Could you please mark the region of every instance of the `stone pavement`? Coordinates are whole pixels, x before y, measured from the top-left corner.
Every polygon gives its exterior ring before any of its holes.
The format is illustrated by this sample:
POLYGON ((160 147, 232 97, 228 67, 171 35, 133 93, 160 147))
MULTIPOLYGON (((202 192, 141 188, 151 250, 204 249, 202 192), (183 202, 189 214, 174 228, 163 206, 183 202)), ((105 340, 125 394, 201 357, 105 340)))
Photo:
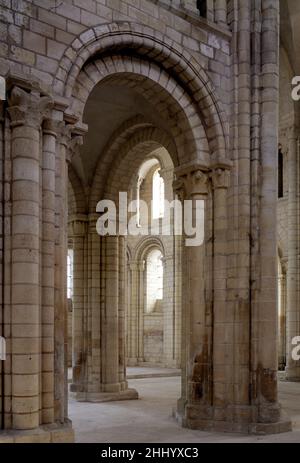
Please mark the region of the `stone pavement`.
POLYGON ((129 380, 129 386, 134 388, 140 393, 140 400, 136 401, 95 404, 77 403, 71 399, 70 404, 70 416, 73 421, 76 442, 103 443, 136 443, 140 442, 153 443, 207 443, 211 442, 220 443, 255 443, 259 442, 272 443, 300 443, 300 383, 279 382, 280 399, 285 411, 292 418, 294 431, 290 433, 267 436, 250 436, 202 432, 181 428, 172 416, 172 409, 175 405, 180 392, 180 377, 152 378, 144 379, 129 380))

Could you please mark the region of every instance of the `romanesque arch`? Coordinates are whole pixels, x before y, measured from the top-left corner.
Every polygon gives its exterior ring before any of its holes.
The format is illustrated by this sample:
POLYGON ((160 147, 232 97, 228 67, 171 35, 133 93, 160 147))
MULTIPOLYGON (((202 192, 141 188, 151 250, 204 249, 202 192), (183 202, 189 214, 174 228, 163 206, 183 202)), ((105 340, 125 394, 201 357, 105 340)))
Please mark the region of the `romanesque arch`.
MULTIPOLYGON (((0 154, 3 168, 2 211, 3 236, 1 334, 7 336, 7 361, 1 368, 1 426, 12 431, 8 441, 73 439, 67 408, 66 279, 67 229, 71 233, 75 265, 73 379, 71 390, 79 400, 95 401, 137 398, 137 392, 128 388, 126 377, 125 328, 127 239, 120 232, 113 236, 99 236, 96 225, 99 218, 95 205, 103 197, 115 198, 120 188, 125 190, 134 185, 138 164, 148 155, 158 156, 157 150, 166 150, 172 160, 169 176, 171 197, 189 201, 194 219, 198 217, 201 239, 196 246, 187 246, 187 236, 180 237, 185 245, 181 261, 182 289, 182 395, 175 415, 184 426, 208 430, 269 433, 290 430, 290 422, 282 421, 277 391, 277 311, 276 174, 278 94, 278 25, 279 1, 209 1, 201 19, 195 1, 183 0, 179 2, 144 2, 152 13, 142 14, 126 4, 129 21, 124 21, 123 2, 115 2, 113 9, 105 1, 101 12, 95 2, 47 7, 40 2, 27 7, 21 33, 15 2, 4 2, 5 20, 16 23, 17 28, 4 26, 4 33, 17 36, 3 44, 2 63, 7 73, 7 100, 0 104, 0 154), (67 214, 68 180, 70 185, 70 218, 67 214), (166 15, 179 29, 163 24, 166 15), (118 20, 109 24, 103 11, 118 20), (62 27, 44 29, 48 21, 62 27), (70 22, 70 11, 77 14, 78 21, 70 22), (92 3, 95 13, 86 14, 92 3)), ((298 232, 295 222, 298 208, 297 161, 298 129, 293 123, 283 129, 289 151, 289 227, 288 305, 290 309, 288 339, 294 336, 299 327, 297 310, 299 278, 297 255, 298 232)), ((292 10, 299 19, 299 10, 294 1, 286 0, 289 7, 282 11, 283 22, 288 21, 289 32, 283 42, 290 59, 299 35, 289 16, 292 10)), ((287 378, 299 378, 299 366, 289 358, 287 378)), ((295 59, 292 70, 298 72, 300 62, 295 59)))
MULTIPOLYGON (((53 88, 56 93, 68 97, 72 95, 78 75, 83 65, 99 55, 105 56, 107 50, 111 54, 116 55, 123 50, 129 49, 136 53, 137 57, 142 57, 154 65, 144 68, 139 67, 138 62, 133 59, 139 74, 156 77, 160 77, 158 72, 153 63, 159 64, 169 75, 173 74, 172 70, 176 68, 176 73, 180 78, 181 87, 185 89, 186 93, 198 106, 205 121, 206 132, 210 143, 210 150, 216 161, 226 157, 226 148, 228 144, 228 126, 225 113, 214 91, 213 86, 207 74, 185 49, 158 32, 134 23, 126 23, 118 22, 89 29, 81 34, 72 44, 65 53, 62 59, 53 84, 53 88)), ((112 73, 120 71, 121 60, 111 60, 108 69, 105 65, 101 70, 102 78, 112 73)), ((96 70, 91 66, 88 73, 92 80, 96 70)), ((89 91, 86 92, 83 98, 87 98, 89 91)), ((175 91, 176 87, 171 85, 171 90, 175 91)), ((96 83, 92 81, 90 88, 96 83)))

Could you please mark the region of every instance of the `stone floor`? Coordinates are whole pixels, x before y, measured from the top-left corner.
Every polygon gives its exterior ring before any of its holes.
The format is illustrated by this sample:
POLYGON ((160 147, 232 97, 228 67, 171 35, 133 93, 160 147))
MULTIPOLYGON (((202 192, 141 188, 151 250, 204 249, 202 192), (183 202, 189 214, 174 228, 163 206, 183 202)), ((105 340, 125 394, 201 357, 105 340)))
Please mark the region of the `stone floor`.
MULTIPOLYGON (((155 372, 149 372, 149 378, 129 380, 129 386, 137 389, 140 395, 140 400, 134 401, 106 403, 99 404, 79 403, 70 398, 70 417, 73 422, 77 442, 100 443, 136 443, 140 442, 149 443, 194 443, 209 442, 224 443, 239 442, 243 443, 266 442, 271 443, 288 442, 300 443, 300 383, 280 382, 280 397, 283 408, 293 421, 294 430, 292 433, 263 437, 210 433, 190 430, 181 428, 173 418, 171 412, 180 393, 180 377, 151 377, 155 372)), ((129 373, 146 374, 143 370, 129 373)))
POLYGON ((181 369, 163 368, 156 367, 158 368, 146 367, 127 367, 127 378, 130 379, 139 379, 152 377, 153 378, 158 377, 156 378, 163 377, 177 377, 181 375, 181 369))

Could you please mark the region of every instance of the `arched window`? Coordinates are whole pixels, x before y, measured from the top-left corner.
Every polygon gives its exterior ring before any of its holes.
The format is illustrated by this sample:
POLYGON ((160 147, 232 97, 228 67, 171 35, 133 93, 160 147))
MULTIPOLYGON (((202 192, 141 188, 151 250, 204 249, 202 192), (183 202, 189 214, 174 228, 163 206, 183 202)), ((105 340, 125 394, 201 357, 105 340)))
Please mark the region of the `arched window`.
POLYGON ((152 215, 153 219, 158 219, 163 217, 164 215, 164 210, 165 190, 164 181, 162 177, 160 175, 160 169, 158 169, 154 172, 153 176, 152 191, 152 215))
POLYGON ((163 256, 160 250, 156 249, 150 251, 147 257, 146 262, 146 291, 147 297, 146 312, 149 313, 156 311, 158 308, 158 306, 163 299, 163 256))
POLYGON ((70 299, 73 297, 73 250, 71 249, 68 250, 67 263, 67 298, 70 299))
POLYGON ((278 198, 283 198, 284 194, 283 183, 284 183, 283 178, 283 155, 281 147, 279 147, 278 154, 278 198))

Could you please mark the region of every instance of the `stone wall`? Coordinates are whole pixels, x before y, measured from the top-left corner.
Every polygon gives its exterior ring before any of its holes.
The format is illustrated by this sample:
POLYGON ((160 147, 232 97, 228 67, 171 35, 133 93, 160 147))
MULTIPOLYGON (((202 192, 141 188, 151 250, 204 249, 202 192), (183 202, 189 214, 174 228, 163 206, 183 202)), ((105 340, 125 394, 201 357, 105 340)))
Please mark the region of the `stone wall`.
MULTIPOLYGON (((126 378, 125 337, 126 284, 126 241, 123 235, 98 237, 96 206, 100 198, 116 199, 119 191, 128 191, 133 174, 149 152, 162 145, 172 158, 175 176, 172 190, 181 201, 201 202, 201 225, 204 237, 200 245, 183 249, 179 261, 182 283, 174 273, 169 287, 182 288, 175 295, 182 303, 180 324, 164 323, 164 343, 182 337, 180 349, 173 343, 172 359, 178 359, 181 349, 182 389, 176 416, 183 425, 194 429, 243 432, 279 432, 290 429, 290 422, 282 421, 277 394, 277 239, 277 178, 279 61, 278 57, 279 1, 223 0, 207 1, 207 18, 201 18, 191 2, 156 0, 78 0, 57 2, 53 0, 1 0, 0 67, 7 79, 9 100, 2 106, 0 154, 3 168, 4 196, 4 280, 2 323, 8 343, 8 360, 4 367, 5 390, 1 391, 5 429, 30 430, 67 421, 67 322, 66 301, 67 201, 67 172, 73 189, 72 201, 74 216, 69 219, 69 232, 73 240, 74 254, 73 382, 72 389, 79 400, 96 401, 137 398, 136 391, 128 389, 126 378), (102 87, 113 98, 115 89, 128 96, 124 114, 128 116, 110 134, 98 103, 108 95, 98 94, 102 87), (91 146, 104 133, 108 137, 91 165, 91 146), (98 127, 84 125, 88 113, 103 124, 98 127), (131 99, 139 108, 139 114, 132 110, 131 99)), ((297 331, 298 272, 297 267, 297 132, 288 132, 289 212, 288 339, 297 331)), ((289 377, 296 377, 299 369, 289 358, 289 377)), ((47 427, 45 439, 55 439, 47 427)), ((110 124, 117 120, 118 110, 110 124)))
POLYGON ((212 23, 204 22, 193 10, 189 16, 182 10, 179 2, 142 0, 137 1, 115 0, 110 1, 102 0, 64 0, 58 3, 54 0, 2 0, 0 18, 1 23, 0 48, 1 75, 5 75, 9 72, 29 75, 33 79, 37 79, 50 87, 58 70, 58 66, 67 50, 71 47, 68 54, 76 52, 78 45, 86 43, 93 32, 93 28, 116 21, 137 23, 151 28, 163 34, 166 38, 181 45, 190 52, 209 74, 225 107, 229 108, 230 70, 229 47, 231 34, 227 28, 220 28, 212 23))
MULTIPOLYGON (((181 354, 179 330, 181 315, 181 302, 177 292, 181 284, 180 277, 181 271, 180 258, 180 250, 175 237, 159 234, 154 237, 138 237, 128 236, 127 241, 128 250, 131 257, 128 263, 128 271, 131 272, 130 284, 135 286, 127 289, 131 294, 127 317, 127 326, 131 328, 127 332, 127 346, 139 346, 139 353, 128 347, 128 365, 158 365, 168 367, 179 367, 181 363, 181 354), (147 304, 149 300, 149 283, 147 279, 149 275, 148 260, 150 252, 158 249, 162 253, 163 263, 163 300, 159 301, 159 306, 153 311, 148 311, 147 304), (135 304, 136 296, 141 293, 137 308, 135 304), (138 315, 134 315, 137 309, 138 315), (137 338, 141 338, 140 344, 137 338), (141 318, 140 323, 137 318, 141 318), (138 269, 138 275, 135 274, 138 269), (177 283, 175 288, 175 279, 177 283)), ((148 213, 147 222, 151 223, 152 214, 151 203, 153 196, 153 175, 160 164, 156 164, 149 171, 140 185, 140 197, 148 206, 148 213)), ((161 174, 164 178, 165 190, 165 199, 171 201, 173 197, 172 184, 174 175, 173 168, 165 169, 161 168, 161 174)), ((142 213, 140 219, 142 226, 146 221, 142 213)), ((159 156, 159 150, 153 152, 153 156, 159 156)), ((162 219, 157 219, 156 222, 162 226, 162 219)), ((173 235, 173 226, 169 230, 173 235)), ((152 159, 149 153, 147 159, 152 159)), ((135 191, 136 186, 131 189, 135 191)))

